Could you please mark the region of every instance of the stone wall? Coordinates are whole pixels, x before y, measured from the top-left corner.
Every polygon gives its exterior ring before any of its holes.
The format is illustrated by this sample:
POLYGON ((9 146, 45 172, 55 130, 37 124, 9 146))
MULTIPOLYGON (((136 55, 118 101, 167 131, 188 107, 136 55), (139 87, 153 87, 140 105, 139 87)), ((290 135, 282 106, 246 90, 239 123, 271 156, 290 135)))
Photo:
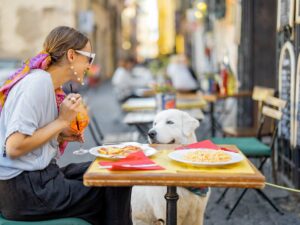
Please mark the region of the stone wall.
POLYGON ((10 58, 25 59, 33 55, 42 50, 42 45, 45 38, 51 29, 59 25, 75 26, 75 12, 74 14, 75 6, 74 8, 75 2, 71 0, 46 0, 42 1, 30 0, 22 1, 24 0, 1 0, 0 17, 0 58, 10 58))

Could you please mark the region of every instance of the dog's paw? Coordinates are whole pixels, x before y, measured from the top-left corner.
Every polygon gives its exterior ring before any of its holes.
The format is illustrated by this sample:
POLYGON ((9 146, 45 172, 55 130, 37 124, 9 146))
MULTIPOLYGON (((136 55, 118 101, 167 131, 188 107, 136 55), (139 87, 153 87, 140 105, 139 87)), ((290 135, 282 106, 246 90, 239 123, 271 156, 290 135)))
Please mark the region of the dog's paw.
POLYGON ((163 219, 159 219, 157 220, 152 224, 155 225, 165 225, 165 221, 163 219))

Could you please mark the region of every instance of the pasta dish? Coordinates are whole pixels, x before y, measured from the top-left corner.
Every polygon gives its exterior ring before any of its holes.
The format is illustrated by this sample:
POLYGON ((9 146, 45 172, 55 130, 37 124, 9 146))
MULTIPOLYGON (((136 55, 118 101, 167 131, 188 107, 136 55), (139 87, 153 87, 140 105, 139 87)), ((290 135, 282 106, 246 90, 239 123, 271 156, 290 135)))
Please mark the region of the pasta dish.
POLYGON ((205 151, 198 150, 198 151, 191 152, 184 155, 184 159, 193 162, 198 162, 213 163, 226 162, 231 160, 232 158, 232 156, 223 151, 219 150, 205 151))

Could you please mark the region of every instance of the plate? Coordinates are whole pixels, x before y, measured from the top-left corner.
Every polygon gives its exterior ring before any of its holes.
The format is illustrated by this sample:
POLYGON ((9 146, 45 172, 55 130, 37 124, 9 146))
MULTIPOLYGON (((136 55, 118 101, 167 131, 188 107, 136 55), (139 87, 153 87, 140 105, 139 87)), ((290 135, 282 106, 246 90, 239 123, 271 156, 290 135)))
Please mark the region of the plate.
POLYGON ((115 159, 119 159, 124 158, 127 156, 115 154, 113 155, 102 154, 98 152, 98 149, 101 148, 113 147, 120 148, 128 146, 136 146, 141 148, 146 156, 150 156, 154 155, 157 151, 157 150, 151 147, 147 144, 142 144, 134 142, 126 142, 128 143, 124 143, 117 145, 108 145, 98 146, 94 147, 89 150, 89 153, 95 156, 104 158, 115 159))
POLYGON ((205 153, 211 153, 216 152, 216 150, 206 149, 201 148, 197 149, 186 149, 174 151, 168 154, 168 157, 172 159, 173 160, 184 163, 189 164, 196 166, 220 166, 232 164, 237 163, 243 160, 244 158, 244 156, 238 153, 223 151, 223 153, 231 156, 231 159, 227 161, 221 162, 201 162, 197 161, 197 162, 186 159, 185 158, 186 154, 194 153, 198 151, 205 153))

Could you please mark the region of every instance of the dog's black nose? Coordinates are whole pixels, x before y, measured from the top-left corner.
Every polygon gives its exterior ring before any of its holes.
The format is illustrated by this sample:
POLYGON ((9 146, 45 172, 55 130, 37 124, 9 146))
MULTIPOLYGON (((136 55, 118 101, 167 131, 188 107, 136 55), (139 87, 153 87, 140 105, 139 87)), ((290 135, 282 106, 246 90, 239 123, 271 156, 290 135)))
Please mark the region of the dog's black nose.
POLYGON ((154 139, 156 137, 157 133, 155 130, 151 130, 148 132, 148 136, 152 139, 154 139))

